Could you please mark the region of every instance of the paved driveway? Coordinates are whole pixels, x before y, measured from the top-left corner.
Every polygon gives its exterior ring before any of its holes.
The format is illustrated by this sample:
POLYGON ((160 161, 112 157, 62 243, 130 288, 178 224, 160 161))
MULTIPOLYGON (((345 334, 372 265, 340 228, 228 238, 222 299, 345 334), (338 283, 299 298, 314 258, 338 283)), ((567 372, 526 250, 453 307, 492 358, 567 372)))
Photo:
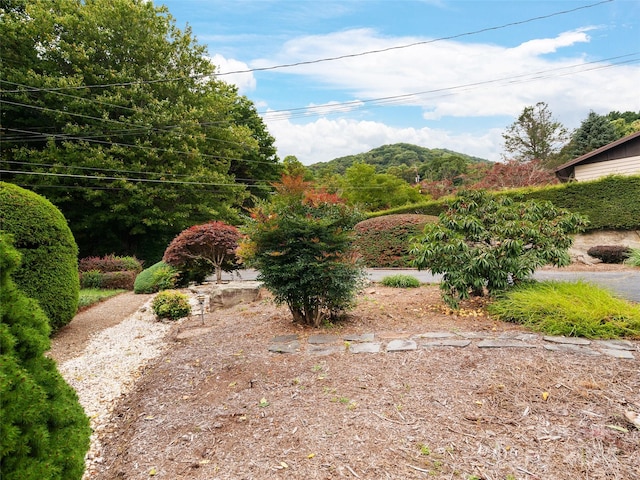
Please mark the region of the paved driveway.
MULTIPOLYGON (((610 272, 559 272, 547 270, 536 271, 534 278, 542 280, 574 281, 580 279, 608 289, 620 296, 629 300, 640 303, 640 269, 634 270, 610 272)), ((367 269, 368 276, 373 281, 379 281, 386 276, 397 274, 407 274, 416 277, 423 283, 438 283, 442 276, 432 274, 428 271, 421 271, 409 269, 367 269)), ((258 273, 254 270, 242 270, 239 277, 243 280, 255 280, 258 273)), ((230 274, 223 274, 223 280, 231 280, 230 274)))

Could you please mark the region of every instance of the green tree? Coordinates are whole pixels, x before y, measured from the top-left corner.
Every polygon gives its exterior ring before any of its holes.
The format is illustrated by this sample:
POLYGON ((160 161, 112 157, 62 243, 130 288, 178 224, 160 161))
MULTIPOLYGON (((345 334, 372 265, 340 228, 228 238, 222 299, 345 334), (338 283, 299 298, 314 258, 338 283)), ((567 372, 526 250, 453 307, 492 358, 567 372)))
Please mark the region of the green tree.
POLYGON ((84 456, 88 449, 91 432, 88 419, 79 403, 75 392, 64 380, 57 370, 53 360, 44 355, 50 345, 48 319, 35 300, 27 297, 15 284, 10 276, 20 264, 20 253, 11 245, 7 235, 0 233, 0 470, 3 480, 80 480, 84 471, 84 456))
POLYGON ((399 178, 389 174, 376 174, 374 166, 362 163, 357 163, 348 168, 341 182, 342 196, 352 204, 367 210, 373 211, 419 202, 422 198, 418 190, 399 178))
POLYGON ((282 183, 277 186, 277 194, 271 203, 262 202, 252 211, 251 219, 243 230, 246 235, 240 247, 240 255, 247 263, 260 271, 259 278, 272 293, 278 303, 287 305, 296 322, 317 327, 327 318, 334 318, 351 306, 363 276, 363 271, 356 258, 351 242, 353 226, 362 218, 357 212, 340 201, 337 196, 312 190, 309 183, 303 181, 301 177, 283 177, 282 183))
POLYGON ((205 48, 197 44, 188 28, 181 32, 165 8, 143 0, 55 0, 35 0, 28 2, 3 2, 1 36, 2 138, 4 178, 42 193, 61 209, 69 221, 83 256, 113 253, 134 254, 150 263, 160 258, 168 242, 185 227, 213 219, 233 220, 252 191, 264 196, 265 186, 255 186, 277 178, 278 168, 272 139, 250 101, 238 95, 236 89, 217 79, 205 48))
POLYGON ((504 142, 504 158, 525 162, 533 160, 539 160, 545 163, 553 157, 569 139, 568 130, 559 122, 554 120, 547 104, 539 101, 535 106, 527 106, 514 123, 510 125, 502 135, 504 142))
POLYGON ((548 264, 558 266, 569 265, 570 259, 567 251, 572 242, 571 234, 582 230, 586 224, 584 217, 555 207, 549 202, 516 202, 508 197, 494 197, 483 191, 466 191, 447 203, 447 210, 439 216, 439 223, 427 224, 424 233, 412 250, 416 258, 415 265, 421 269, 428 269, 437 274, 444 274, 440 286, 443 298, 450 306, 457 308, 460 300, 467 299, 470 294, 476 296, 483 295, 485 289, 492 295, 529 278, 538 267, 548 264))
POLYGON ((296 177, 301 176, 305 181, 309 181, 313 179, 313 174, 298 160, 296 156, 292 155, 287 155, 283 161, 283 165, 282 174, 286 176, 292 177, 296 177))
POLYGON ((605 116, 599 115, 591 111, 586 119, 585 119, 574 133, 571 140, 571 156, 575 158, 585 154, 610 143, 616 140, 620 137, 613 123, 605 116))

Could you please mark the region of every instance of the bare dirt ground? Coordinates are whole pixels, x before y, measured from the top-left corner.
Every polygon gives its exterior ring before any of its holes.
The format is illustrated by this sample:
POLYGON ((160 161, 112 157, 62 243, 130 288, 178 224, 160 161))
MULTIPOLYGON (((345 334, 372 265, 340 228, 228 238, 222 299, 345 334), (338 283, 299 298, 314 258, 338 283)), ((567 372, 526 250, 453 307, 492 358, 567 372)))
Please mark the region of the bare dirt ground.
MULTIPOLYGON (((490 336, 526 330, 485 317, 481 304, 467 304, 458 316, 445 311, 436 286, 404 290, 371 285, 359 298, 357 307, 343 323, 313 330, 294 325, 286 309, 274 305, 267 295, 258 302, 206 314, 204 326, 198 315, 174 325, 164 354, 146 367, 132 391, 118 401, 111 423, 101 435, 104 456, 93 479, 321 479, 344 478, 379 479, 640 479, 640 431, 624 419, 625 410, 640 412, 640 343, 636 340, 635 360, 554 352, 539 348, 512 348, 442 347, 395 353, 351 354, 344 350, 328 355, 314 355, 306 348, 309 336, 320 334, 338 335, 372 333, 385 340, 429 332, 475 332, 490 336), (275 335, 297 334, 303 347, 295 354, 269 353, 268 344, 275 335)), ((57 358, 71 358, 91 333, 107 326, 91 322, 91 309, 84 313, 84 321, 59 333, 54 340, 57 358)), ((114 318, 140 306, 146 299, 127 294, 93 308, 113 308, 114 318)))

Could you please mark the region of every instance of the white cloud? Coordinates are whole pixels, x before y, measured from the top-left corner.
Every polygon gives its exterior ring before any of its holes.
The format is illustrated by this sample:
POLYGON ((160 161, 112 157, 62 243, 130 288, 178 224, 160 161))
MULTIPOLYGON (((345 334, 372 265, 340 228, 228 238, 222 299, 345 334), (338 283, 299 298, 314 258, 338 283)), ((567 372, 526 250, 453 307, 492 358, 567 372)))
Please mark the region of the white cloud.
MULTIPOLYGON (((513 47, 454 41, 441 41, 379 53, 273 71, 283 74, 299 76, 302 85, 313 84, 322 86, 319 94, 326 98, 327 91, 346 93, 356 101, 417 93, 421 94, 402 99, 402 104, 421 108, 425 119, 433 121, 447 117, 461 118, 516 117, 524 107, 543 101, 548 104, 555 117, 570 128, 576 128, 592 109, 600 114, 615 110, 640 110, 640 98, 637 93, 640 66, 633 64, 612 67, 608 62, 593 63, 578 47, 591 41, 586 32, 596 27, 563 32, 552 38, 533 39, 513 47), (569 48, 572 55, 558 56, 559 51, 569 48)), ((295 155, 306 164, 364 151, 387 143, 406 142, 433 148, 447 148, 495 160, 499 159, 502 146, 501 131, 487 130, 474 136, 465 133, 428 128, 395 128, 383 123, 344 119, 338 120, 319 119, 304 125, 266 117, 270 130, 277 140, 280 156, 295 155)), ((251 67, 306 61, 392 47, 426 41, 417 37, 386 38, 369 29, 358 29, 294 39, 286 43, 274 58, 252 62, 251 67)), ((382 109, 376 109, 379 119, 382 109)))
POLYGON ((250 67, 245 63, 232 59, 228 59, 218 54, 217 54, 210 58, 210 59, 213 64, 218 67, 218 74, 224 74, 218 77, 228 83, 235 84, 238 88, 240 94, 245 95, 250 91, 256 90, 256 80, 252 72, 234 74, 236 73, 226 74, 229 72, 244 71, 249 70, 250 67))

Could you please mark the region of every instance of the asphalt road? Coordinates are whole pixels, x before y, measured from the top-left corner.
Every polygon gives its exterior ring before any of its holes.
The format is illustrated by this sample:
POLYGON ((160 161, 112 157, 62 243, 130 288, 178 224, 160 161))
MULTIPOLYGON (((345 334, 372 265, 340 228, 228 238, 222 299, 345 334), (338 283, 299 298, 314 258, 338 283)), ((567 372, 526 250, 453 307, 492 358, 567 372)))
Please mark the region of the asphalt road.
MULTIPOLYGON (((606 288, 625 299, 640 303, 640 268, 639 270, 616 272, 560 272, 545 270, 538 271, 533 275, 536 280, 575 281, 579 279, 606 288)), ((434 275, 427 271, 421 271, 409 269, 367 269, 368 276, 373 281, 379 281, 387 276, 397 274, 407 274, 416 277, 423 283, 438 283, 442 275, 434 275)), ((255 280, 257 276, 256 270, 243 270, 239 272, 241 280, 255 280)), ((231 275, 225 273, 222 280, 232 280, 231 275)), ((239 279, 235 275, 233 279, 239 279)))

